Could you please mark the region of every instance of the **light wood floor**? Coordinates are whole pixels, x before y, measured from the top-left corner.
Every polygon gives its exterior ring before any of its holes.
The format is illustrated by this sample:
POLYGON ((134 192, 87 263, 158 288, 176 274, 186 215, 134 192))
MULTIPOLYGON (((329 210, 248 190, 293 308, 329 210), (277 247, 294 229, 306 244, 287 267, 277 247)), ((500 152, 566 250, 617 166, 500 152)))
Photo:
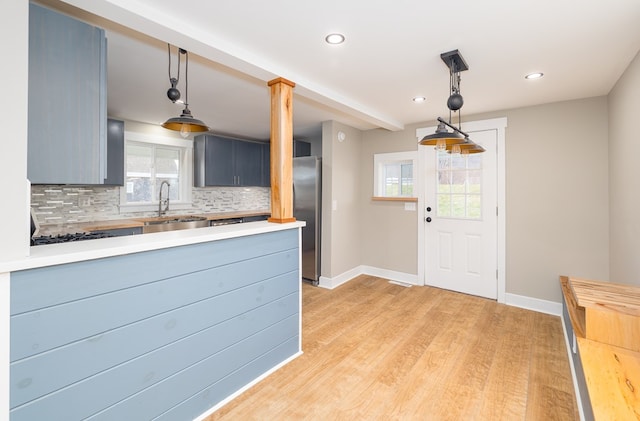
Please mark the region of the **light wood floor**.
POLYGON ((499 304, 494 301, 428 287, 405 288, 375 277, 361 276, 332 291, 303 284, 303 355, 270 376, 212 415, 206 420, 558 420, 574 420, 578 418, 567 354, 565 348, 560 318, 499 304))

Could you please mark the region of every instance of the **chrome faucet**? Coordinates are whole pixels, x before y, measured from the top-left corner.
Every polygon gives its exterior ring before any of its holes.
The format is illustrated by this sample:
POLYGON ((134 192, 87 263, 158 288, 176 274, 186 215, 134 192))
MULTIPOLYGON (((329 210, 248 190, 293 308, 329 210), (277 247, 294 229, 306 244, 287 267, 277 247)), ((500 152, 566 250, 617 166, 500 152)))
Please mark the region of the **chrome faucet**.
POLYGON ((170 185, 166 180, 161 183, 159 191, 159 196, 158 215, 159 217, 166 213, 169 209, 169 201, 170 185), (162 191, 163 187, 166 183, 167 189, 167 193, 166 198, 163 202, 162 194, 162 191), (164 205, 164 210, 163 207, 163 203, 164 205))

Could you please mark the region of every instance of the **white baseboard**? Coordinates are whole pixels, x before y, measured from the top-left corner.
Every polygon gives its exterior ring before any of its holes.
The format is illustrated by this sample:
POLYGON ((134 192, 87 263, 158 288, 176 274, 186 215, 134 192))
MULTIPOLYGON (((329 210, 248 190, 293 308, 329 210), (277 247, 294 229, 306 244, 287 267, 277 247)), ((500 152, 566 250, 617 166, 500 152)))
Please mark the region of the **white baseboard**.
POLYGON ((417 275, 384 269, 368 266, 361 266, 364 274, 384 278, 393 281, 414 285, 418 285, 418 279, 417 275))
POLYGON ((339 286, 360 275, 363 274, 361 267, 363 266, 359 266, 332 278, 321 276, 319 280, 319 286, 328 289, 333 289, 339 286))
POLYGON ((417 275, 384 269, 363 265, 361 265, 332 278, 321 276, 319 280, 319 286, 328 289, 333 289, 343 284, 360 275, 367 275, 374 276, 411 285, 418 285, 417 280, 417 275))
POLYGON ((560 303, 524 296, 507 293, 505 295, 505 304, 552 315, 557 316, 561 316, 562 312, 562 304, 560 303))
MULTIPOLYGON (((319 286, 328 289, 333 289, 343 284, 360 275, 368 275, 375 276, 386 279, 412 285, 419 285, 417 275, 399 272, 365 265, 361 265, 332 278, 321 276, 319 280, 319 286)), ((562 304, 555 302, 524 296, 506 293, 505 296, 505 304, 556 316, 561 316, 562 312, 562 304)))
POLYGON ((204 413, 193 419, 193 421, 201 421, 203 420, 225 405, 268 376, 293 360, 297 358, 304 353, 300 351, 285 360, 260 376, 252 381, 211 408, 204 413))

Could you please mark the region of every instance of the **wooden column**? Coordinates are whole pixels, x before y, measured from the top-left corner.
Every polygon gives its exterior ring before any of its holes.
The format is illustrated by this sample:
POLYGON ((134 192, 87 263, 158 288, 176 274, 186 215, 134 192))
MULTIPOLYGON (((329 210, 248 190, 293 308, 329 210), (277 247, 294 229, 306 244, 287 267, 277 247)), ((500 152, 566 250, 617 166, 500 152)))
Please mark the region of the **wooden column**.
POLYGON ((271 94, 271 121, 270 160, 271 196, 271 216, 268 220, 269 222, 282 223, 292 222, 296 220, 293 215, 293 186, 292 171, 293 143, 293 119, 292 107, 294 83, 282 78, 278 78, 268 82, 271 94))

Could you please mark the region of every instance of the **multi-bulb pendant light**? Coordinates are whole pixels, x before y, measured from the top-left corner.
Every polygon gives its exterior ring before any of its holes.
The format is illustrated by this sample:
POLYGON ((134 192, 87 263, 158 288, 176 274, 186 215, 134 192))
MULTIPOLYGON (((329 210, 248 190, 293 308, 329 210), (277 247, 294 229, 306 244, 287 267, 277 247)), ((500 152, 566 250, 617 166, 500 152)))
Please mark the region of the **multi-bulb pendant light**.
POLYGON ((162 124, 162 127, 170 130, 179 131, 182 137, 187 138, 193 132, 204 132, 209 131, 209 127, 200 120, 194 118, 191 113, 188 107, 188 52, 180 47, 178 50, 178 72, 175 78, 171 76, 171 47, 168 43, 169 63, 169 79, 171 86, 167 92, 168 98, 174 103, 179 100, 181 95, 177 87, 180 71, 180 59, 181 55, 185 55, 185 92, 184 109, 179 117, 170 118, 166 122, 162 124))
POLYGON ((449 69, 450 77, 450 95, 447 101, 447 106, 449 110, 449 122, 437 117, 438 125, 434 134, 425 136, 420 140, 419 145, 425 145, 436 146, 436 149, 450 153, 468 154, 479 153, 486 151, 481 146, 474 143, 469 137, 469 135, 461 130, 461 117, 460 110, 464 103, 463 98, 460 93, 460 72, 468 70, 468 65, 462 57, 458 50, 454 50, 441 54, 441 58, 449 69), (451 118, 452 112, 458 112, 458 127, 457 128, 451 124, 451 118), (448 132, 447 127, 451 128, 453 132, 448 132))

